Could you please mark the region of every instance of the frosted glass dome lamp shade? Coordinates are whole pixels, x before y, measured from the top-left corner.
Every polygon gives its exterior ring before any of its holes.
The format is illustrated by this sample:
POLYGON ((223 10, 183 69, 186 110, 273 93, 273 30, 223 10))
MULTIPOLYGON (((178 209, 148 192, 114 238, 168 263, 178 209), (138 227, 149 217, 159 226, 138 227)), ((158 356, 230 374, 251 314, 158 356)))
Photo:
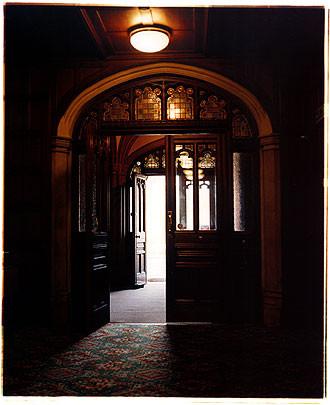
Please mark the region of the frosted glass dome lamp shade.
POLYGON ((130 34, 130 42, 133 47, 139 51, 149 53, 159 52, 167 47, 169 43, 169 32, 163 29, 156 27, 151 26, 147 27, 140 28, 133 30, 130 34))

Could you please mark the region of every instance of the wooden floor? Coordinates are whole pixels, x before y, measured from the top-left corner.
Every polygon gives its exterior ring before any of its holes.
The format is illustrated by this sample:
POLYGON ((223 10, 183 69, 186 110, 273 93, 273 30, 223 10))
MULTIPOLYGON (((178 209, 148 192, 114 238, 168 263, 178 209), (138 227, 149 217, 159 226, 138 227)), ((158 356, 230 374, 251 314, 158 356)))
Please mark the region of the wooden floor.
POLYGON ((154 323, 166 323, 165 300, 165 282, 148 282, 143 288, 126 290, 111 292, 110 299, 110 322, 154 323))

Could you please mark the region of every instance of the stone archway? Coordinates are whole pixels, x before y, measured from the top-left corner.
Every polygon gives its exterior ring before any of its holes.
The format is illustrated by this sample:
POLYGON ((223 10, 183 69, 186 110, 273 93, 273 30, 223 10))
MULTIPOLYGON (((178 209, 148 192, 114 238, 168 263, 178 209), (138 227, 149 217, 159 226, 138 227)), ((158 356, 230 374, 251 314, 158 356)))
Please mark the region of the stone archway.
POLYGON ((67 324, 69 320, 70 308, 71 284, 70 280, 71 272, 70 259, 71 245, 71 143, 74 127, 84 106, 96 96, 113 87, 130 80, 163 73, 179 75, 205 81, 225 90, 239 98, 247 107, 256 121, 260 142, 261 238, 262 272, 263 305, 264 323, 268 325, 278 325, 280 321, 281 302, 282 298, 281 271, 281 246, 279 148, 279 135, 273 133, 271 122, 267 113, 254 95, 242 86, 218 73, 201 68, 182 64, 165 62, 136 67, 113 74, 91 85, 74 98, 60 120, 57 129, 57 135, 53 138, 52 153, 52 293, 53 318, 55 325, 62 326, 67 324))

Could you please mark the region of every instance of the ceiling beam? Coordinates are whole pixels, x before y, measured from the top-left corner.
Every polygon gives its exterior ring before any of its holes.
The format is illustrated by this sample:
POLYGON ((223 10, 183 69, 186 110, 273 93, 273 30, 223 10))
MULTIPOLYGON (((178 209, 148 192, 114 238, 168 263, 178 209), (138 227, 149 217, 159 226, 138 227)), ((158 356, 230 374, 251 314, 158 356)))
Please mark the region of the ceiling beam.
POLYGON ((98 50, 103 58, 105 58, 109 56, 109 52, 110 54, 112 53, 104 43, 102 36, 99 34, 94 23, 89 14, 86 8, 85 8, 80 7, 80 12, 82 16, 87 28, 93 39, 96 45, 98 50))

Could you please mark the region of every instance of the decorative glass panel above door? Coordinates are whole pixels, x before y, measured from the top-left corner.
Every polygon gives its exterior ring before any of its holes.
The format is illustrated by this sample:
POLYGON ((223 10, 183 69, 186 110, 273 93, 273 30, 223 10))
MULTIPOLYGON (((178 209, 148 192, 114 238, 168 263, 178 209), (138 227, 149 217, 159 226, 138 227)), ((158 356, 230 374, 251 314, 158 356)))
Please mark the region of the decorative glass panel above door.
POLYGON ((186 89, 181 85, 175 88, 170 87, 167 91, 169 96, 167 100, 167 119, 172 120, 188 120, 194 118, 193 111, 193 98, 191 97, 193 93, 193 88, 188 88, 186 89))
POLYGON ((222 131, 227 131, 230 127, 234 139, 251 138, 255 137, 255 127, 250 115, 244 106, 239 101, 235 100, 225 91, 193 79, 186 79, 182 77, 173 77, 164 75, 160 77, 150 77, 146 80, 139 80, 121 85, 105 92, 93 106, 93 110, 97 111, 97 116, 104 128, 114 128, 123 129, 132 128, 134 123, 140 126, 144 120, 149 127, 153 123, 164 130, 162 125, 166 124, 172 129, 176 121, 184 121, 179 124, 193 127, 196 123, 199 129, 205 128, 206 133, 211 125, 222 131))
POLYGON ((243 114, 237 109, 233 110, 234 115, 232 121, 232 133, 234 138, 242 138, 251 137, 252 135, 251 129, 248 121, 247 117, 243 114))
POLYGON ((137 120, 161 120, 161 99, 159 96, 161 93, 161 89, 157 87, 153 89, 150 87, 145 87, 144 90, 138 89, 134 90, 137 97, 135 100, 135 115, 137 120))
POLYGON ((226 103, 223 99, 219 100, 217 96, 213 95, 211 97, 210 95, 206 101, 205 99, 200 102, 201 111, 200 109, 200 119, 219 120, 225 120, 227 117, 226 103))
POLYGON ((103 120, 106 121, 128 121, 130 117, 129 116, 128 107, 129 109, 129 104, 126 102, 122 102, 122 100, 118 97, 113 97, 111 101, 112 102, 105 102, 104 105, 103 120))
POLYGON ((198 144, 198 169, 199 213, 199 230, 216 230, 216 144, 198 144))
POLYGON ((175 145, 175 154, 176 180, 175 184, 176 194, 176 230, 182 231, 183 230, 194 230, 194 205, 193 201, 194 195, 194 173, 193 175, 194 167, 193 161, 194 153, 194 145, 188 144, 175 145))

